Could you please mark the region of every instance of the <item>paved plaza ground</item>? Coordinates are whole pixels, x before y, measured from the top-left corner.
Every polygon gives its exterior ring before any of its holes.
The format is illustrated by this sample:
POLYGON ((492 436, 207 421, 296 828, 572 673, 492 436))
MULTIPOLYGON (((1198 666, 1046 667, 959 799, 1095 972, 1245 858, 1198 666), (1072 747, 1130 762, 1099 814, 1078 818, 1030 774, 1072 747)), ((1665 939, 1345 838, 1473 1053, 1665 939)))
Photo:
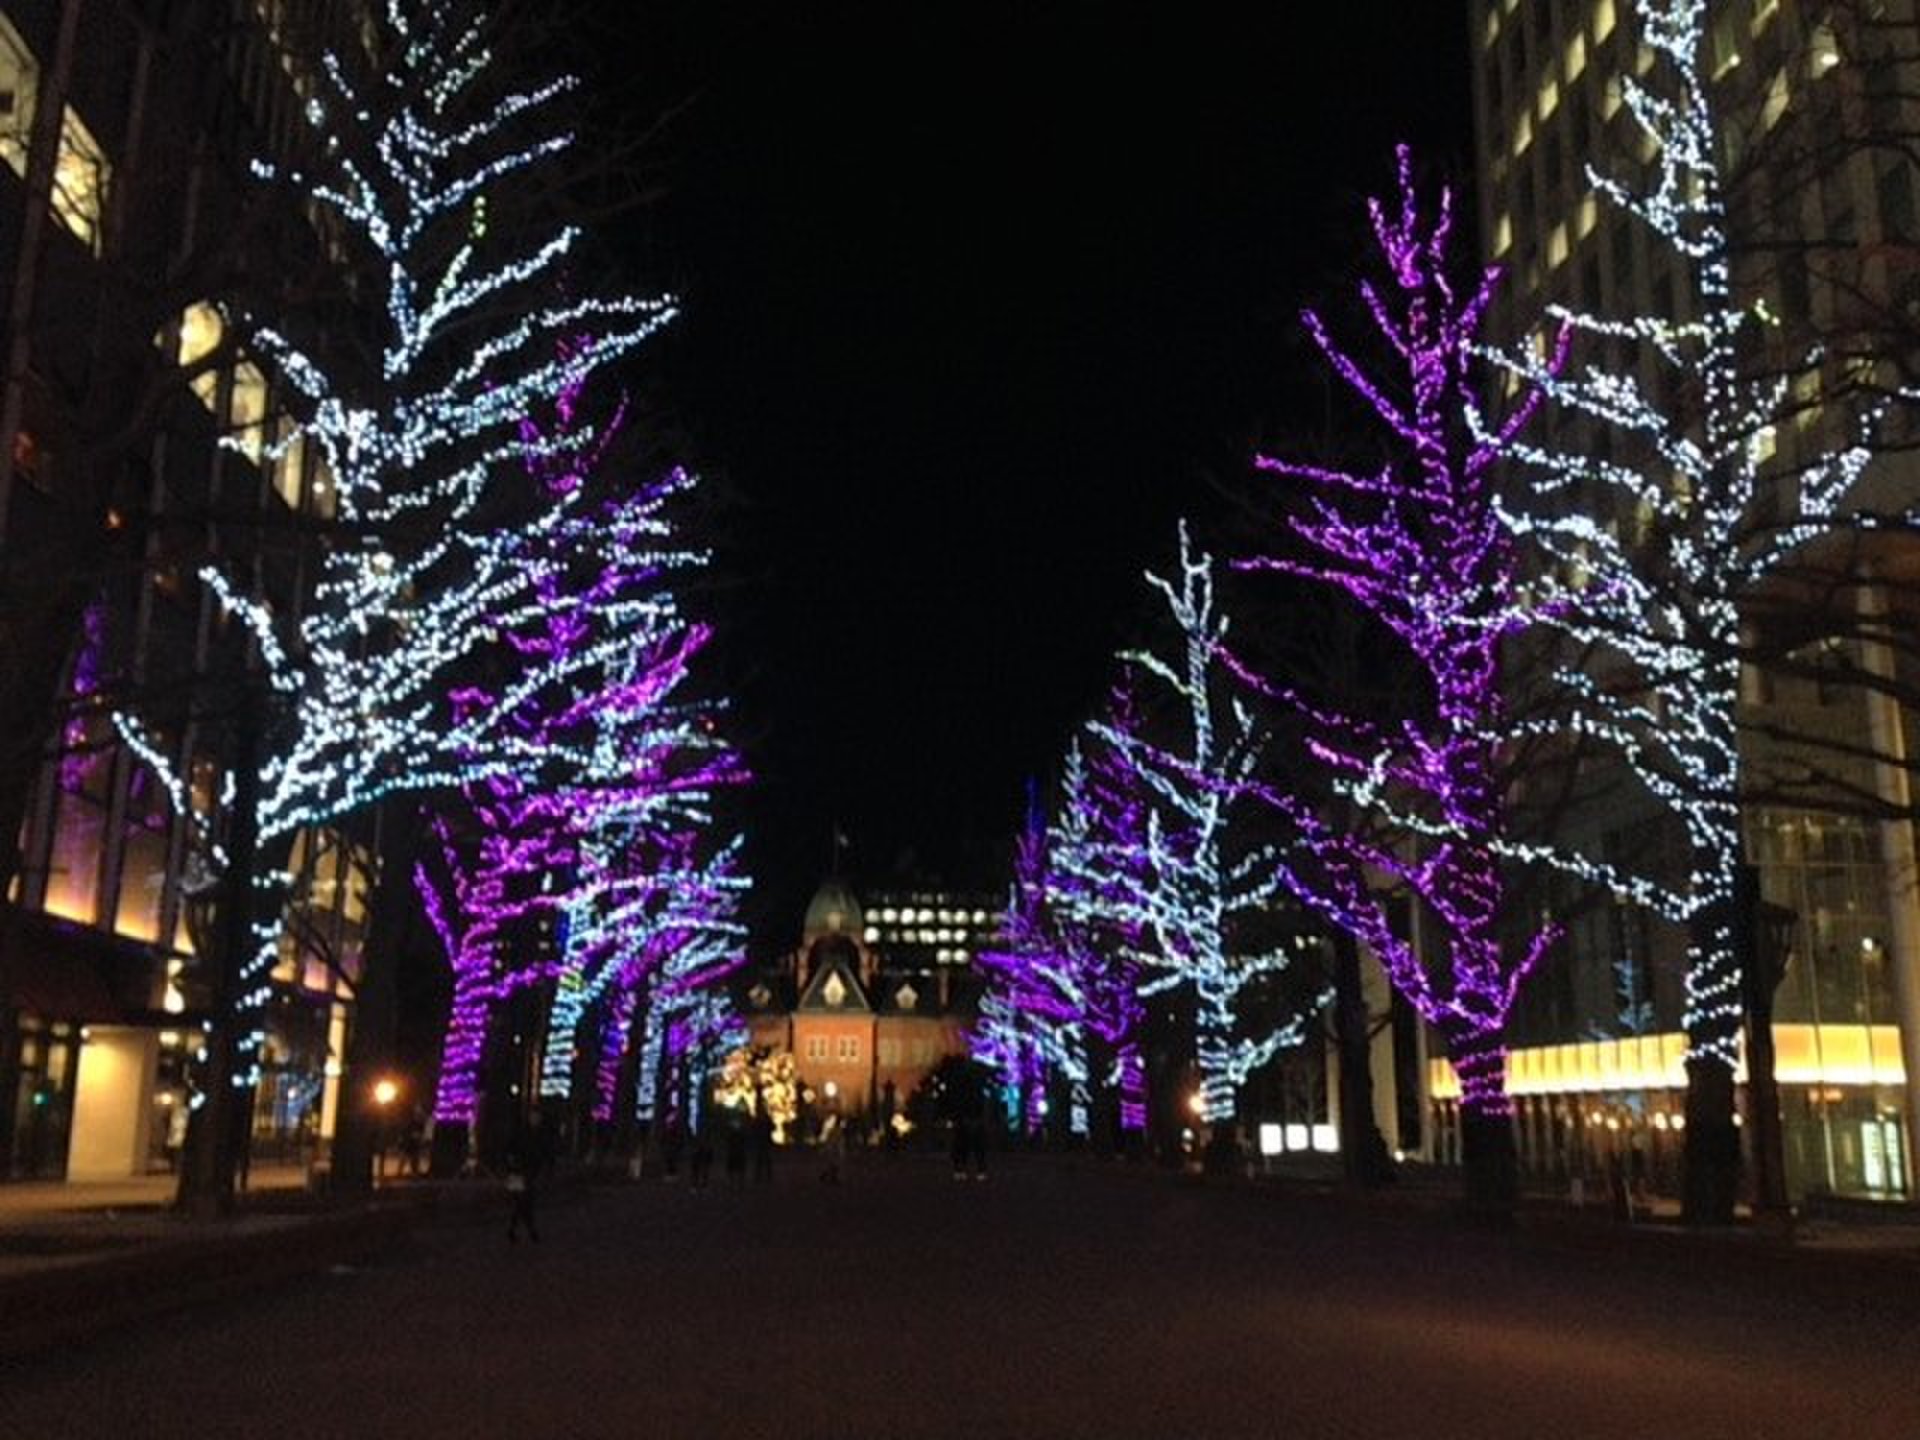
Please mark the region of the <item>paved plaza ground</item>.
POLYGON ((954 1182, 937 1156, 857 1157, 841 1186, 823 1185, 810 1158, 787 1156, 770 1189, 611 1183, 553 1197, 538 1245, 507 1245, 502 1213, 428 1222, 376 1259, 0 1365, 0 1435, 47 1437, 333 1436, 484 1437, 1088 1437, 1575 1437, 1656 1434, 1715 1437, 1920 1437, 1920 1384, 1911 1357, 1920 1326, 1920 1269, 1909 1259, 1767 1257, 1747 1248, 1626 1244, 1570 1233, 1483 1234, 1423 1206, 1348 1206, 1331 1197, 1195 1183, 1109 1164, 1002 1158, 988 1182, 954 1182))

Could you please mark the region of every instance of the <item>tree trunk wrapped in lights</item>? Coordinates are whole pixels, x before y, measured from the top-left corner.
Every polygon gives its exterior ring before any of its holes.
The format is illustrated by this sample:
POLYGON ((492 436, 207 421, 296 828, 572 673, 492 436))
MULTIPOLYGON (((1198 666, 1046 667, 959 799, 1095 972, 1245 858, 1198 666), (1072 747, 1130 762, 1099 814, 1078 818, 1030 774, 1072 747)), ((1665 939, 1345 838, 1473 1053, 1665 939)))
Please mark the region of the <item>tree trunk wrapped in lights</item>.
POLYGON ((1514 945, 1503 857, 1508 828, 1498 749, 1504 734, 1500 654, 1505 639, 1526 624, 1515 543, 1499 522, 1494 487, 1502 449, 1538 406, 1537 392, 1521 399, 1497 434, 1475 438, 1465 416, 1477 400, 1472 348, 1499 274, 1491 269, 1462 294, 1447 275, 1452 200, 1445 191, 1433 216, 1422 214, 1404 147, 1398 152, 1398 206, 1370 203, 1373 229, 1389 274, 1386 286, 1363 281, 1360 294, 1394 361, 1394 373, 1378 378, 1335 343, 1318 314, 1305 315, 1306 327, 1334 370, 1382 422, 1398 455, 1372 474, 1261 458, 1259 469, 1300 484, 1306 501, 1286 522, 1304 553, 1242 562, 1336 587, 1386 627, 1425 677, 1431 713, 1392 724, 1316 703, 1292 688, 1249 677, 1292 710, 1305 730, 1305 751, 1324 768, 1331 789, 1383 823, 1377 833, 1333 824, 1329 807, 1298 791, 1271 785, 1265 792, 1292 825, 1294 838, 1276 871, 1299 900, 1369 948, 1394 986, 1444 1038, 1461 1087, 1469 1194, 1492 1209, 1511 1207, 1516 1183, 1506 1073, 1506 1025, 1521 984, 1559 933, 1551 924, 1514 945), (1407 890, 1421 907, 1429 943, 1423 955, 1392 926, 1382 883, 1407 890))

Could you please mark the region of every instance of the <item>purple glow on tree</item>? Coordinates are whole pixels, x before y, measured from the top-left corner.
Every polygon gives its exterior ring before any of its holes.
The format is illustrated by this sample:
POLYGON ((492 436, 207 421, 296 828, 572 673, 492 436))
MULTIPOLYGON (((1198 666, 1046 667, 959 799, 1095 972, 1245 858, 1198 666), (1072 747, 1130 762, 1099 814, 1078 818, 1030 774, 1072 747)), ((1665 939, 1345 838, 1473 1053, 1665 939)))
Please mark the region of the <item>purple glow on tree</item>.
POLYGON ((1040 808, 1034 802, 1016 851, 1014 875, 997 945, 977 953, 975 963, 987 978, 988 992, 970 1036, 972 1054, 998 1072, 1007 1086, 1017 1088, 1022 1097, 1025 1126, 1036 1130, 1043 1121, 1048 1074, 1059 1073, 1073 1089, 1082 1111, 1088 1078, 1081 1016, 1073 995, 1073 961, 1064 951, 1047 910, 1047 834, 1040 808))
MULTIPOLYGON (((1081 1028, 1099 1053, 1089 1057, 1094 1080, 1115 1090, 1121 1130, 1140 1131, 1146 1123, 1145 1069, 1139 1034, 1146 1014, 1141 995, 1139 897, 1146 882, 1146 808, 1141 787, 1118 751, 1091 734, 1068 749, 1046 880, 1047 896, 1067 969, 1067 994, 1081 1028)), ((1125 688, 1118 688, 1107 721, 1137 733, 1125 688)))
MULTIPOLYGON (((454 993, 434 1114, 438 1122, 470 1125, 476 1114, 491 1017, 500 1002, 521 987, 558 977, 558 1007, 583 1006, 595 993, 611 940, 594 916, 624 917, 657 889, 652 876, 621 867, 652 831, 701 820, 709 788, 741 777, 736 758, 714 742, 709 708, 672 700, 710 632, 680 618, 662 579, 700 558, 674 545, 666 505, 692 482, 677 470, 662 481, 580 510, 585 525, 527 539, 531 558, 552 556, 557 545, 565 562, 537 567, 538 605, 517 622, 497 622, 512 669, 495 691, 463 691, 463 705, 510 709, 527 770, 468 784, 455 821, 435 817, 439 863, 417 867, 416 878, 454 970, 454 993), (620 626, 620 660, 594 668, 572 686, 522 685, 521 676, 549 673, 573 653, 605 649, 611 624, 620 626), (565 959, 506 942, 536 915, 566 911, 575 954, 565 959)), ((579 417, 580 384, 560 386, 549 428, 526 416, 520 426, 522 458, 530 477, 548 498, 578 497, 610 446, 614 427, 596 428, 579 417)), ((579 1010, 568 1009, 565 1058, 569 1061, 579 1010)), ((592 348, 575 340, 567 354, 592 348)))
POLYGON ((1493 472, 1506 444, 1538 407, 1538 392, 1527 392, 1498 431, 1476 440, 1462 416, 1478 399, 1472 349, 1500 272, 1489 268, 1469 294, 1457 294, 1446 274, 1452 198, 1443 190, 1434 216, 1422 215, 1404 146, 1398 152, 1398 211, 1369 202, 1374 232, 1390 276, 1387 288, 1363 282, 1360 296, 1405 374, 1377 380, 1333 341, 1317 313, 1307 312, 1305 326, 1336 373, 1361 397, 1409 457, 1369 474, 1261 458, 1260 469, 1305 484, 1306 509, 1287 523, 1314 558, 1267 558, 1244 563, 1336 586, 1393 632, 1432 685, 1433 717, 1390 725, 1315 705, 1290 689, 1263 684, 1305 723, 1308 752, 1328 768, 1336 791, 1361 805, 1389 805, 1398 829, 1416 836, 1412 848, 1334 826, 1315 803, 1269 787, 1263 792, 1291 819, 1299 840, 1279 863, 1287 887, 1306 905, 1353 935, 1378 958, 1392 984, 1446 1040, 1468 1115, 1505 1121, 1506 1024, 1520 986, 1560 932, 1548 924, 1515 951, 1502 943, 1500 927, 1507 898, 1500 857, 1507 819, 1496 754, 1501 732, 1500 644, 1525 623, 1515 548, 1496 510, 1493 472), (1389 877, 1417 897, 1446 958, 1430 966, 1395 930, 1371 877, 1389 877))

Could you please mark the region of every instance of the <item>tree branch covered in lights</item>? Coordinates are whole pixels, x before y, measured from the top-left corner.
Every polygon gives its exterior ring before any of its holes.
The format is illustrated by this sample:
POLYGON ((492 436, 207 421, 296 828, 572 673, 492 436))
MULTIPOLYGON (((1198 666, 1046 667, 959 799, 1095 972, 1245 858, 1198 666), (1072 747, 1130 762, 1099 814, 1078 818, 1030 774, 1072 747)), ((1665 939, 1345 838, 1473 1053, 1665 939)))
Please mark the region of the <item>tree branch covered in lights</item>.
POLYGON ((318 451, 333 479, 339 528, 320 560, 317 581, 299 609, 283 608, 244 579, 211 566, 201 576, 253 636, 271 709, 258 777, 258 942, 240 977, 244 1054, 234 1082, 253 1085, 288 842, 298 828, 328 822, 396 792, 517 784, 538 766, 582 761, 525 719, 534 709, 616 670, 636 634, 655 629, 657 598, 645 593, 600 594, 570 583, 584 553, 614 568, 645 564, 654 520, 645 509, 612 515, 591 505, 584 489, 528 490, 521 421, 631 351, 673 315, 670 301, 599 295, 556 302, 577 231, 489 225, 490 206, 570 143, 550 112, 572 80, 509 92, 482 40, 483 18, 463 4, 389 0, 377 67, 329 54, 321 94, 307 105, 316 161, 310 171, 256 170, 308 196, 343 249, 372 261, 376 363, 302 344, 287 326, 242 312, 227 317, 250 351, 272 367, 297 397, 306 417, 272 459, 296 441, 318 451), (592 615, 592 640, 527 656, 508 682, 455 699, 461 677, 482 672, 499 642, 592 615))
POLYGON ((1511 447, 1532 473, 1532 496, 1504 517, 1544 558, 1539 587, 1556 624, 1582 653, 1559 676, 1578 728, 1615 746, 1639 781, 1684 827, 1690 860, 1685 880, 1663 884, 1562 855, 1556 861, 1691 926, 1684 1017, 1690 1064, 1732 1069, 1742 1014, 1734 913, 1735 878, 1742 859, 1738 730, 1743 619, 1825 539, 1916 524, 1914 508, 1898 515, 1861 508, 1855 488, 1868 470, 1886 401, 1862 406, 1848 435, 1802 431, 1791 475, 1775 457, 1775 425, 1791 402, 1787 378, 1749 373, 1743 351, 1760 348, 1770 319, 1763 305, 1743 305, 1734 295, 1721 158, 1726 145, 1705 63, 1706 0, 1636 0, 1641 39, 1660 64, 1655 79, 1620 78, 1625 104, 1655 148, 1649 180, 1638 189, 1589 169, 1590 182, 1625 224, 1639 225, 1685 282, 1693 318, 1649 313, 1619 320, 1552 309, 1582 364, 1557 370, 1526 348, 1498 357, 1522 382, 1542 388, 1560 425, 1511 447), (1606 437, 1599 447, 1563 443, 1582 431, 1606 437))
POLYGON ((1042 1119, 1047 1078, 1058 1074, 1070 1091, 1069 1125, 1074 1134, 1088 1134, 1090 1094, 1083 993, 1077 981, 1085 959, 1072 950, 1078 935, 1062 934, 1048 906, 1048 832, 1038 803, 1031 804, 1027 824, 1016 849, 1014 875, 997 945, 978 952, 974 961, 987 978, 988 992, 972 1035, 973 1056, 1000 1073, 1003 1083, 1024 1096, 1026 1126, 1036 1129, 1042 1119))
POLYGON ((1332 586, 1385 626, 1423 673, 1432 697, 1430 713, 1395 724, 1321 705, 1291 689, 1248 676, 1293 711, 1304 731, 1306 752, 1324 768, 1334 792, 1389 820, 1378 832, 1333 822, 1329 806, 1272 785, 1262 791, 1289 820, 1296 840, 1279 859, 1277 872, 1300 901, 1372 950, 1392 984, 1445 1039, 1469 1113, 1505 1120, 1506 1026, 1522 982, 1559 934, 1550 924, 1516 947, 1502 942, 1508 892, 1501 869, 1508 826, 1499 753, 1504 728, 1500 657, 1503 641, 1526 623, 1515 543, 1498 521, 1494 484, 1500 454, 1539 406, 1537 391, 1522 398, 1496 433, 1474 438, 1463 421, 1477 394, 1472 348, 1499 277, 1492 268, 1462 293, 1447 275, 1453 204, 1444 190, 1432 215, 1422 213, 1405 147, 1397 151, 1398 203, 1368 205, 1388 282, 1362 281, 1359 294, 1394 364, 1391 375, 1376 375, 1334 340, 1319 314, 1308 311, 1304 324, 1330 365, 1380 421, 1399 457, 1370 474, 1260 457, 1258 469, 1299 484, 1303 501, 1287 518, 1301 553, 1242 563, 1332 586), (1408 890, 1433 924, 1425 956, 1392 925, 1382 884, 1408 890))
POLYGON ((1245 802, 1256 784, 1264 755, 1264 737, 1249 708, 1236 696, 1221 704, 1214 692, 1230 622, 1215 602, 1213 559, 1194 550, 1181 523, 1176 577, 1148 576, 1166 601, 1182 642, 1181 655, 1171 663, 1147 651, 1124 656, 1141 681, 1165 691, 1175 704, 1179 737, 1171 746, 1156 745, 1109 719, 1093 731, 1136 776, 1149 801, 1143 850, 1119 862, 1149 880, 1144 888, 1118 887, 1108 897, 1119 919, 1143 937, 1138 959, 1150 977, 1141 989, 1143 997, 1188 986, 1196 1002, 1196 1059, 1201 1078, 1202 1118, 1212 1124, 1235 1119, 1238 1090, 1251 1072, 1302 1039, 1315 1003, 1256 1034, 1246 1034, 1249 987, 1285 973, 1294 958, 1295 936, 1251 941, 1263 926, 1270 928, 1286 893, 1269 850, 1244 841, 1245 802))
MULTIPOLYGON (((676 545, 666 510, 692 482, 677 470, 664 480, 595 506, 598 523, 567 537, 569 571, 540 567, 542 537, 525 539, 541 604, 529 626, 500 631, 501 676, 492 690, 463 689, 462 704, 485 707, 518 690, 524 671, 550 669, 575 651, 605 653, 616 634, 623 648, 602 670, 527 695, 512 716, 521 749, 535 761, 531 775, 494 776, 465 785, 455 824, 436 816, 440 864, 418 868, 417 881, 453 967, 454 986, 434 1116, 440 1123, 471 1124, 477 1108, 491 1016, 503 1000, 528 984, 557 980, 543 1095, 571 1087, 574 1036, 589 1007, 602 1000, 631 1020, 646 944, 662 912, 687 901, 673 887, 690 882, 684 857, 707 822, 711 791, 744 778, 735 753, 714 739, 712 708, 675 698, 709 631, 680 617, 664 579, 704 558, 676 545), (566 918, 564 956, 509 940, 539 915, 566 918), (682 856, 678 864, 660 864, 662 854, 682 856)), ((520 428, 530 477, 553 500, 581 493, 605 456, 620 415, 598 432, 580 415, 578 385, 562 391, 546 428, 527 416, 520 428)), ((623 1023, 602 1038, 624 1048, 623 1023)))
MULTIPOLYGON (((1091 733, 1069 746, 1046 883, 1048 902, 1060 928, 1071 937, 1065 951, 1080 960, 1076 982, 1081 1024, 1096 1045, 1095 1078, 1117 1095, 1119 1126, 1124 1131, 1143 1131, 1146 1124, 1146 1078, 1141 1033, 1146 1011, 1141 995, 1141 901, 1150 877, 1144 872, 1148 809, 1141 782, 1118 749, 1091 733)), ((1120 733, 1137 737, 1138 723, 1125 685, 1115 687, 1104 721, 1120 733)))

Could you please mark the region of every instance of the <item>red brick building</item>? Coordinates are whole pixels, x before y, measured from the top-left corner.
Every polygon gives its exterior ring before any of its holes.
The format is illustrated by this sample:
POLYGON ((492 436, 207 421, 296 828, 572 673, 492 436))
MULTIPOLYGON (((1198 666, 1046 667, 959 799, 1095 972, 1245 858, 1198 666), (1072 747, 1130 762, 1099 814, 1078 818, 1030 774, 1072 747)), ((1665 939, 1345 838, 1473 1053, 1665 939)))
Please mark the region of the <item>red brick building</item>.
POLYGON ((970 973, 966 967, 891 960, 868 943, 860 904, 843 882, 829 881, 812 897, 797 948, 750 982, 743 1001, 753 1046, 792 1052, 801 1081, 814 1092, 816 1108, 850 1117, 879 1118, 891 1108, 897 1112, 941 1059, 966 1052, 964 1029, 972 1017, 970 973))

